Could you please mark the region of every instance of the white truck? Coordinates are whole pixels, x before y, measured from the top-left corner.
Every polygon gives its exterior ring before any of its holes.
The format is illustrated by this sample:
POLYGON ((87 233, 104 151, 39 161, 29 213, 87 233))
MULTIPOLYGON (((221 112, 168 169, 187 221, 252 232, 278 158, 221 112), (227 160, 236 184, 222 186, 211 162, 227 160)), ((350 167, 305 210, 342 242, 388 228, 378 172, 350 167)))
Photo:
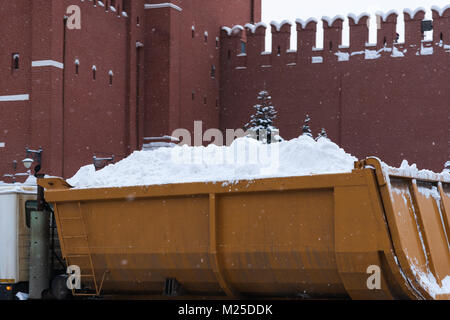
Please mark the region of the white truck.
MULTIPOLYGON (((35 223, 30 221, 37 208, 37 186, 18 184, 0 184, 0 300, 8 300, 17 299, 17 293, 29 293, 30 271, 34 269, 30 265, 30 260, 32 233, 31 226, 35 223)), ((48 279, 52 279, 57 272, 55 269, 63 270, 64 267, 58 254, 59 250, 59 244, 54 223, 53 218, 50 214, 43 222, 43 228, 46 229, 47 238, 44 242, 48 249, 48 265, 46 262, 46 267, 48 271, 48 279)), ((39 240, 33 240, 36 245, 39 240)), ((41 297, 44 298, 45 294, 44 292, 41 297)), ((18 295, 22 297, 25 295, 18 295)))
POLYGON ((17 292, 28 292, 29 264, 30 240, 30 223, 29 219, 30 211, 36 209, 36 187, 32 186, 0 185, 0 299, 9 299, 14 298, 17 292))

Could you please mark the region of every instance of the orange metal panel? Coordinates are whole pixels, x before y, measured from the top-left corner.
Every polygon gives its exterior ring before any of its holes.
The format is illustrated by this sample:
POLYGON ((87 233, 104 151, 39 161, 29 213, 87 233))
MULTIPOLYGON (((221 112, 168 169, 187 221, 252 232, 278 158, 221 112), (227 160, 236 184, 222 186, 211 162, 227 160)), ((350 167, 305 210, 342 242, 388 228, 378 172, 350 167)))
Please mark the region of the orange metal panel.
MULTIPOLYGON (((45 179, 38 182, 46 188, 46 200, 56 205, 56 215, 64 256, 90 254, 96 279, 100 279, 105 275, 102 294, 140 294, 160 296, 167 278, 175 278, 191 297, 198 296, 318 298, 390 299, 433 298, 416 277, 411 264, 423 271, 430 271, 441 281, 450 271, 445 233, 448 228, 448 182, 429 179, 425 182, 440 186, 441 204, 432 201, 414 190, 413 177, 406 177, 382 169, 379 160, 368 159, 357 164, 353 173, 245 181, 236 184, 216 183, 196 183, 124 188, 77 190, 57 179, 45 179), (377 265, 381 272, 381 287, 373 290, 367 286, 368 268, 377 265), (86 230, 82 230, 76 219, 81 211, 86 230), (87 239, 76 238, 85 232, 87 239)), ((447 298, 444 294, 435 298, 447 298)))

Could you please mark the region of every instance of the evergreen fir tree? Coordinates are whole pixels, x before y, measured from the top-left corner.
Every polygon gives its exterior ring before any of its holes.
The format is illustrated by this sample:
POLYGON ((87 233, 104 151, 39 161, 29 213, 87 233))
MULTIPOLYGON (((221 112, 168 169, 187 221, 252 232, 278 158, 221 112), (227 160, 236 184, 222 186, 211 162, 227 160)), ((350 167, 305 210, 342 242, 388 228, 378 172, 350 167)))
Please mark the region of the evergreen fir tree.
POLYGON ((311 119, 308 114, 307 116, 306 114, 306 118, 304 124, 302 128, 302 135, 306 135, 312 137, 313 137, 312 132, 309 126, 311 119))
POLYGON ((317 142, 320 138, 328 138, 326 131, 323 127, 321 131, 319 134, 316 139, 317 142))
POLYGON ((252 131, 256 136, 258 140, 262 140, 264 142, 271 143, 272 141, 271 137, 272 133, 276 132, 277 128, 273 125, 275 120, 277 116, 277 112, 272 104, 271 97, 268 92, 264 90, 258 94, 258 103, 254 107, 256 113, 251 116, 250 122, 245 125, 245 129, 252 131))

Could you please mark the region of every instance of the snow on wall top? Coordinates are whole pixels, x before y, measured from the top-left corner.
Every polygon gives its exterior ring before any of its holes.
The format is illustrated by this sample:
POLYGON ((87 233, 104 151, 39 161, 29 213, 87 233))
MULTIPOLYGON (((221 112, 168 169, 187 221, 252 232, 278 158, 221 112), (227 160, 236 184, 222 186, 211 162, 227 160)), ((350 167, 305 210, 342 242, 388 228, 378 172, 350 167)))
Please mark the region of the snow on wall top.
MULTIPOLYGON (((350 30, 350 43, 348 47, 338 46, 332 46, 330 50, 316 49, 315 41, 316 26, 318 22, 314 17, 307 20, 296 19, 298 33, 310 27, 308 35, 302 34, 296 37, 305 41, 298 41, 298 47, 293 50, 289 48, 283 48, 277 52, 252 52, 258 56, 275 54, 279 57, 288 56, 292 58, 295 54, 304 56, 303 61, 308 61, 312 63, 319 60, 324 62, 331 61, 342 62, 357 59, 373 60, 386 57, 399 58, 418 56, 431 56, 435 54, 450 54, 450 43, 448 43, 450 26, 450 4, 444 8, 433 7, 433 32, 433 40, 423 40, 423 34, 417 26, 408 27, 408 24, 415 23, 418 13, 426 11, 422 7, 412 10, 404 9, 405 33, 405 43, 399 43, 395 25, 399 14, 396 10, 391 10, 385 13, 380 11, 376 12, 378 26, 376 43, 372 44, 367 43, 370 27, 363 31, 360 27, 362 19, 372 17, 366 12, 359 15, 349 14, 348 19, 350 30), (364 54, 354 54, 359 52, 364 54)), ((285 20, 280 23, 271 21, 273 35, 272 43, 284 43, 286 35, 273 30, 287 30, 288 26, 292 27, 292 22, 285 20), (276 37, 283 37, 282 40, 276 37)), ((338 15, 332 18, 322 17, 324 30, 331 28, 338 29, 344 28, 342 23, 336 23, 337 20, 344 20, 343 16, 338 15)), ((262 22, 255 24, 245 24, 247 35, 257 32, 262 35, 267 34, 266 25, 262 22)), ((338 40, 335 33, 324 32, 323 42, 325 46, 338 40)), ((229 37, 245 29, 241 26, 234 26, 233 28, 223 27, 229 37)), ((236 61, 235 69, 244 70, 251 56, 247 55, 247 59, 240 61, 236 61)), ((246 41, 251 47, 252 41, 259 41, 250 36, 246 41)), ((224 46, 236 46, 236 43, 224 42, 224 46)), ((272 62, 260 64, 265 67, 272 67, 272 62)), ((229 48, 236 52, 242 53, 240 48, 229 48)), ((294 65, 288 58, 285 65, 294 65)), ((237 58, 233 55, 231 59, 237 58)))
POLYGON ((385 13, 381 11, 377 11, 376 14, 379 18, 380 16, 383 22, 387 22, 387 19, 392 15, 399 16, 399 14, 397 10, 391 10, 385 13))
POLYGON ((403 13, 409 15, 410 19, 414 19, 416 15, 420 12, 426 13, 426 9, 422 7, 420 7, 414 10, 408 9, 410 8, 405 8, 403 11, 403 13))
POLYGON ((370 18, 370 14, 366 12, 365 12, 363 13, 362 13, 358 16, 354 15, 356 14, 350 13, 348 16, 348 18, 353 20, 355 24, 358 24, 361 19, 365 17, 366 17, 370 18))
POLYGON ((292 26, 292 22, 288 20, 284 20, 280 23, 276 22, 277 21, 272 21, 270 22, 271 26, 275 27, 278 32, 279 32, 284 25, 288 24, 288 25, 292 26))
POLYGON ((431 7, 432 10, 437 12, 441 18, 446 12, 446 11, 450 9, 450 4, 442 8, 434 5, 434 6, 431 7))
POLYGON ((267 24, 263 22, 258 22, 260 23, 253 24, 249 23, 245 24, 245 28, 247 28, 254 34, 258 28, 263 27, 263 28, 267 28, 267 24))
POLYGON ((305 29, 308 25, 309 24, 313 22, 316 23, 318 23, 318 20, 315 18, 310 18, 305 21, 299 18, 297 20, 296 18, 296 23, 300 24, 302 27, 302 29, 305 29))
POLYGON ((332 18, 328 17, 329 16, 324 16, 320 19, 322 19, 322 21, 327 22, 328 26, 332 27, 331 26, 338 20, 340 20, 344 21, 346 19, 341 15, 337 15, 332 18))
POLYGON ((236 25, 231 28, 224 26, 220 29, 224 31, 229 35, 227 36, 230 36, 239 32, 240 31, 244 31, 244 27, 243 27, 240 25, 236 25))

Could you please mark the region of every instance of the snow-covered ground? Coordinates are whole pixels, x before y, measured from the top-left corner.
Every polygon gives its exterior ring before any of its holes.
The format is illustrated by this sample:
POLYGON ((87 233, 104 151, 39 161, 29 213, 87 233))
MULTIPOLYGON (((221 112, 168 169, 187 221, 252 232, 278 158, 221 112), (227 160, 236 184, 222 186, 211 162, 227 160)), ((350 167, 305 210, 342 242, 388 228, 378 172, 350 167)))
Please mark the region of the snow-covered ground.
POLYGON ((250 138, 240 138, 235 140, 231 146, 220 147, 215 145, 204 147, 177 146, 173 148, 162 148, 151 151, 136 151, 127 158, 96 172, 93 165, 83 166, 74 177, 67 182, 77 188, 89 188, 116 187, 194 182, 216 182, 227 181, 231 183, 240 180, 250 180, 262 178, 297 176, 351 172, 357 159, 326 138, 322 138, 317 141, 307 136, 301 136, 289 141, 267 145, 250 138))

